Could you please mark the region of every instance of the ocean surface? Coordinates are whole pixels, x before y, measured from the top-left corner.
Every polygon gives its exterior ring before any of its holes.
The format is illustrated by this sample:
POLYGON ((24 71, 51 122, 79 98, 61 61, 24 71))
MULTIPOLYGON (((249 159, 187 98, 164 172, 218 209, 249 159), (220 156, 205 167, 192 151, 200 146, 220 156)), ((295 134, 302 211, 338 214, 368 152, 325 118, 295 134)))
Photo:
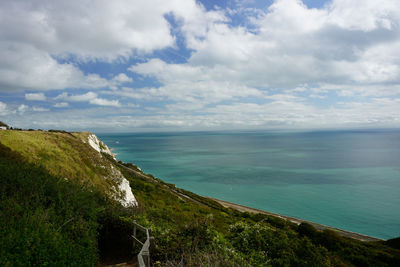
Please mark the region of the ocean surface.
POLYGON ((400 236, 400 130, 358 130, 356 131, 327 131, 290 133, 286 132, 211 132, 165 133, 97 134, 117 155, 118 160, 135 163, 146 173, 150 173, 168 182, 201 195, 208 196, 272 212, 303 219, 379 238, 386 239, 400 236))

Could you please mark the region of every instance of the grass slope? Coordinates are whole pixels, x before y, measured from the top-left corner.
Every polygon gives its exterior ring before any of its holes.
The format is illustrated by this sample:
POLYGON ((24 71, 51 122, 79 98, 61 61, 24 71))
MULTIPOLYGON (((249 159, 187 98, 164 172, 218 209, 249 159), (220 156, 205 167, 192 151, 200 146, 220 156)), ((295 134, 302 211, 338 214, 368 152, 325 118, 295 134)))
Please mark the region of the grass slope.
POLYGON ((37 166, 41 166, 51 174, 71 181, 96 187, 110 194, 114 192, 113 189, 116 184, 114 180, 109 178, 113 176, 111 167, 112 163, 92 148, 87 142, 88 132, 79 133, 57 132, 33 131, 14 131, 8 130, 6 131, 0 131, 0 142, 4 145, 19 153, 29 162, 37 166))
MULTIPOLYGON (((128 214, 132 214, 131 210, 124 208, 109 195, 114 193, 114 181, 108 177, 116 171, 111 168, 115 165, 105 156, 92 149, 85 141, 90 133, 78 133, 31 131, 13 131, 0 131, 0 188, 1 192, 0 205, 0 266, 65 266, 96 266, 102 256, 109 256, 104 245, 117 238, 121 240, 131 234, 131 226, 123 218, 128 214), (112 233, 108 229, 113 229, 112 233)), ((131 249, 132 242, 123 242, 122 250, 125 254, 120 257, 133 256, 123 248, 131 249)))
POLYGON ((79 186, 50 175, 44 168, 30 164, 19 154, 0 144, 0 251, 0 266, 60 266, 64 265, 79 266, 89 266, 97 264, 97 222, 96 217, 100 207, 98 195, 79 186))

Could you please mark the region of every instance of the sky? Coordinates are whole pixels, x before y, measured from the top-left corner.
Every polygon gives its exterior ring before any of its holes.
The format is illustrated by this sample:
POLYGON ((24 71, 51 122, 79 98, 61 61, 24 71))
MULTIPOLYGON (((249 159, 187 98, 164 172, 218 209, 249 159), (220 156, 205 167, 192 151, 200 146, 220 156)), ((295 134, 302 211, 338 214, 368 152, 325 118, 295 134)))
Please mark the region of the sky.
POLYGON ((1 0, 0 5, 0 120, 14 127, 41 129, 85 130, 111 132, 248 129, 337 129, 360 128, 400 128, 400 1, 396 0, 240 0, 113 0, 72 0, 66 1, 44 0, 1 0))

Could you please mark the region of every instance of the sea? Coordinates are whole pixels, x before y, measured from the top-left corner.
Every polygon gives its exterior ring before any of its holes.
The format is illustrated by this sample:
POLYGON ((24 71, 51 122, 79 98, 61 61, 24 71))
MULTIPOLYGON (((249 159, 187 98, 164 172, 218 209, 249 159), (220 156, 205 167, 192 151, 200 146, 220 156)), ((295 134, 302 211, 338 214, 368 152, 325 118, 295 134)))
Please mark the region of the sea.
POLYGON ((138 165, 145 173, 149 173, 167 182, 201 195, 220 199, 271 212, 302 219, 382 239, 388 239, 400 236, 400 130, 345 130, 337 131, 286 132, 278 131, 243 131, 152 133, 97 133, 100 139, 117 154, 117 159, 138 165))

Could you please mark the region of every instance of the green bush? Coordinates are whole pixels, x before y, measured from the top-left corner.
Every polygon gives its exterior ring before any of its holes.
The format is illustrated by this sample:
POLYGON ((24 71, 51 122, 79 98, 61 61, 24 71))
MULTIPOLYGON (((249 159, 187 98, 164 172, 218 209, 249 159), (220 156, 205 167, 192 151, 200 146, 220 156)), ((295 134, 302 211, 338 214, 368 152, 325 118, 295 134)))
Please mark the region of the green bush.
POLYGON ((385 244, 393 248, 400 249, 400 237, 396 238, 390 239, 385 242, 385 244))
POLYGON ((302 222, 298 227, 298 231, 300 235, 301 236, 305 236, 315 241, 318 238, 319 234, 315 228, 310 224, 305 222, 302 222))

